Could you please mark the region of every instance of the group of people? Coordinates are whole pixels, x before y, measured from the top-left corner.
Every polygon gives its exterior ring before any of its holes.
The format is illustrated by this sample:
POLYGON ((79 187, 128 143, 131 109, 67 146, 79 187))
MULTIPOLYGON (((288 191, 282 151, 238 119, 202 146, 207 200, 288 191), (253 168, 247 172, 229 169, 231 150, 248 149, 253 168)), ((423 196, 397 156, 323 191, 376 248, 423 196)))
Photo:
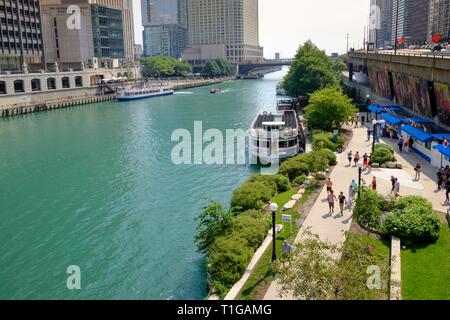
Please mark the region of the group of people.
POLYGON ((362 157, 363 171, 367 171, 367 175, 371 172, 372 160, 371 161, 372 157, 371 153, 369 156, 366 152, 361 158, 361 156, 358 150, 354 155, 351 149, 347 155, 349 163, 348 167, 351 167, 353 162, 355 168, 362 157))
POLYGON ((344 210, 346 203, 348 208, 350 208, 353 202, 354 197, 356 193, 358 186, 353 179, 349 187, 348 200, 342 191, 336 197, 333 187, 333 182, 329 176, 326 181, 327 195, 327 200, 329 208, 329 213, 330 215, 334 213, 335 201, 339 202, 339 209, 340 209, 339 213, 342 217, 344 214, 344 210))
POLYGON ((401 135, 397 144, 399 149, 400 154, 403 150, 403 148, 407 148, 407 151, 412 152, 413 150, 414 140, 410 135, 409 139, 405 140, 402 135, 401 135))
POLYGON ((391 190, 391 194, 394 194, 395 197, 399 197, 400 187, 400 183, 397 177, 391 176, 391 179, 390 179, 392 187, 391 190))
POLYGON ((450 192, 450 167, 447 165, 445 168, 443 167, 438 170, 437 175, 437 187, 438 191, 445 190, 446 197, 445 204, 447 206, 450 202, 449 196, 450 192))
POLYGON ((363 127, 365 124, 367 119, 366 118, 363 114, 362 117, 359 112, 354 115, 356 116, 351 119, 351 126, 354 126, 355 128, 359 127, 359 125, 360 123, 363 127))

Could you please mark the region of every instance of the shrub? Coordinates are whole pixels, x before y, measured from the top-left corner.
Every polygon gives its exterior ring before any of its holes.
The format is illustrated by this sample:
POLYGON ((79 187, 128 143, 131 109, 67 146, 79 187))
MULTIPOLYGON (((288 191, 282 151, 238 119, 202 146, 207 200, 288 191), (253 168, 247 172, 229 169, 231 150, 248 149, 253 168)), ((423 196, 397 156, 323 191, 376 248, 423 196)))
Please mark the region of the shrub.
POLYGON ((307 154, 306 161, 308 165, 309 172, 315 173, 320 172, 322 172, 326 170, 329 164, 329 162, 328 158, 324 157, 322 153, 319 151, 314 151, 307 154))
POLYGON ((399 199, 395 204, 395 209, 399 210, 403 210, 410 207, 421 207, 431 211, 432 209, 433 211, 432 205, 429 201, 422 197, 418 196, 404 196, 399 199))
POLYGON ((396 161, 394 154, 393 148, 384 144, 376 144, 375 147, 374 151, 372 154, 372 163, 384 164, 386 162, 396 161))
POLYGON ((375 145, 375 149, 386 149, 392 153, 393 154, 395 154, 395 149, 390 145, 382 143, 375 145))
POLYGON ((312 134, 312 142, 313 148, 314 150, 329 149, 332 151, 336 151, 340 148, 342 147, 345 142, 345 135, 341 133, 337 136, 336 142, 333 142, 333 133, 329 132, 314 130, 312 134))
POLYGON ((303 175, 296 177, 292 182, 291 184, 295 187, 299 187, 301 185, 306 181, 307 177, 306 175, 303 175))
POLYGON ((269 201, 275 193, 275 192, 262 182, 246 182, 240 187, 236 189, 233 193, 231 201, 231 207, 236 209, 237 208, 242 211, 253 209, 261 209, 263 205, 269 201))
POLYGON ((352 216, 362 225, 370 228, 374 230, 379 230, 381 226, 381 222, 380 221, 383 214, 382 210, 380 208, 380 204, 382 203, 383 199, 378 193, 368 188, 361 188, 361 196, 356 199, 356 203, 353 212, 352 216))
POLYGON ((337 163, 337 158, 334 152, 329 149, 323 149, 319 151, 322 156, 328 160, 328 164, 332 166, 336 165, 337 163))
POLYGON ((289 180, 286 176, 281 175, 277 175, 276 177, 277 189, 279 193, 281 193, 289 190, 290 189, 290 185, 289 180))
POLYGON ((248 179, 246 183, 260 183, 264 185, 271 190, 272 190, 273 195, 275 195, 277 190, 277 176, 272 175, 268 175, 254 174, 248 179))
POLYGON ((210 286, 216 289, 221 297, 224 297, 233 284, 239 280, 245 271, 250 260, 253 254, 253 250, 249 247, 242 237, 237 236, 237 234, 233 234, 233 236, 221 236, 216 239, 211 249, 211 254, 208 262, 208 270, 211 281, 210 286))
POLYGON ((305 160, 305 158, 301 155, 289 159, 285 161, 280 165, 279 172, 281 174, 288 177, 290 181, 294 181, 297 177, 304 175, 308 175, 309 173, 309 167, 305 160))
POLYGON ((410 243, 423 243, 434 242, 439 238, 440 226, 440 222, 438 218, 432 210, 427 209, 429 208, 412 206, 404 209, 404 211, 400 214, 392 214, 386 218, 383 224, 384 232, 389 235, 393 235, 399 237, 403 242, 410 243))
POLYGON ((243 213, 237 216, 233 221, 232 228, 232 232, 237 234, 241 237, 247 242, 247 246, 255 250, 257 249, 264 240, 267 235, 267 232, 270 227, 270 220, 268 215, 265 215, 259 211, 255 210, 251 210, 243 213))

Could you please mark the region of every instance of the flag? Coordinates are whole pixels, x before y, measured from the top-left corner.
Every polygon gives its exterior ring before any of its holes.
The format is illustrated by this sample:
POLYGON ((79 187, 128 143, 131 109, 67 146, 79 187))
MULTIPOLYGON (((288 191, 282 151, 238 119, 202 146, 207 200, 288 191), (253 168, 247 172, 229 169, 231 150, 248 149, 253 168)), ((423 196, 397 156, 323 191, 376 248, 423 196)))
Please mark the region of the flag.
POLYGON ((406 43, 405 42, 405 38, 402 37, 398 39, 397 42, 399 45, 402 44, 406 43))
POLYGON ((434 36, 433 34, 432 41, 435 43, 437 43, 441 41, 442 37, 440 34, 435 34, 434 36))

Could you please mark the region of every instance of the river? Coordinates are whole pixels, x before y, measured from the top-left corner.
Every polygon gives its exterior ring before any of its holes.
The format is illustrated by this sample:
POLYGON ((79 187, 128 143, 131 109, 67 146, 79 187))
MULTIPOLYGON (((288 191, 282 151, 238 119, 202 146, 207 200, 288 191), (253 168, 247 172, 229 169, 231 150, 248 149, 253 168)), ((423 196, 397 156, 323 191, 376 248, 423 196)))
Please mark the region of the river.
POLYGON ((171 96, 130 102, 108 102, 0 119, 0 299, 201 299, 205 297, 205 261, 197 252, 193 240, 196 224, 193 218, 200 213, 206 197, 222 202, 228 206, 232 191, 255 171, 254 167, 246 165, 176 165, 171 162, 171 151, 176 143, 170 141, 174 129, 185 128, 192 131, 196 120, 203 121, 203 131, 209 128, 226 129, 248 128, 258 111, 275 109, 275 87, 285 73, 285 69, 259 80, 242 80, 221 84, 222 93, 215 95, 209 93, 210 87, 194 88, 171 96), (68 278, 67 267, 73 265, 78 266, 81 274, 81 290, 68 290, 66 283, 68 278))

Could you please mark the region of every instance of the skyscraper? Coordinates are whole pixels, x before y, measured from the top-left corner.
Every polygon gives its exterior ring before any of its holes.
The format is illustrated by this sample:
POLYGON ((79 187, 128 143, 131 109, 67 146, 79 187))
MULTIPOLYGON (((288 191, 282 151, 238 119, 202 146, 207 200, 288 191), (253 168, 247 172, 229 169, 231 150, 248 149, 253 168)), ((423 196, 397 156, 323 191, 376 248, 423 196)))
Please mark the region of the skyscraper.
POLYGON ((216 0, 190 0, 188 10, 189 32, 189 47, 183 55, 188 60, 195 65, 203 65, 207 60, 215 58, 225 58, 232 63, 241 63, 245 61, 256 61, 263 58, 263 48, 259 45, 258 16, 258 0, 236 0, 232 1, 216 0))
POLYGON ((406 44, 422 44, 427 41, 429 9, 430 0, 393 0, 392 15, 392 43, 401 38, 404 38, 406 44))
POLYGON ((17 0, 3 0, 0 6, 0 28, 1 32, 0 49, 0 70, 20 70, 24 63, 30 65, 37 64, 41 65, 43 58, 43 50, 42 35, 40 13, 40 0, 33 1, 17 0))
POLYGON ((143 37, 143 45, 144 55, 149 56, 154 56, 161 55, 179 58, 187 45, 188 41, 187 26, 187 0, 141 0, 142 24, 144 26, 143 37))
POLYGON ((450 0, 431 0, 430 3, 429 15, 428 36, 428 40, 431 40, 431 37, 436 34, 440 34, 444 40, 449 41, 450 39, 450 0))

